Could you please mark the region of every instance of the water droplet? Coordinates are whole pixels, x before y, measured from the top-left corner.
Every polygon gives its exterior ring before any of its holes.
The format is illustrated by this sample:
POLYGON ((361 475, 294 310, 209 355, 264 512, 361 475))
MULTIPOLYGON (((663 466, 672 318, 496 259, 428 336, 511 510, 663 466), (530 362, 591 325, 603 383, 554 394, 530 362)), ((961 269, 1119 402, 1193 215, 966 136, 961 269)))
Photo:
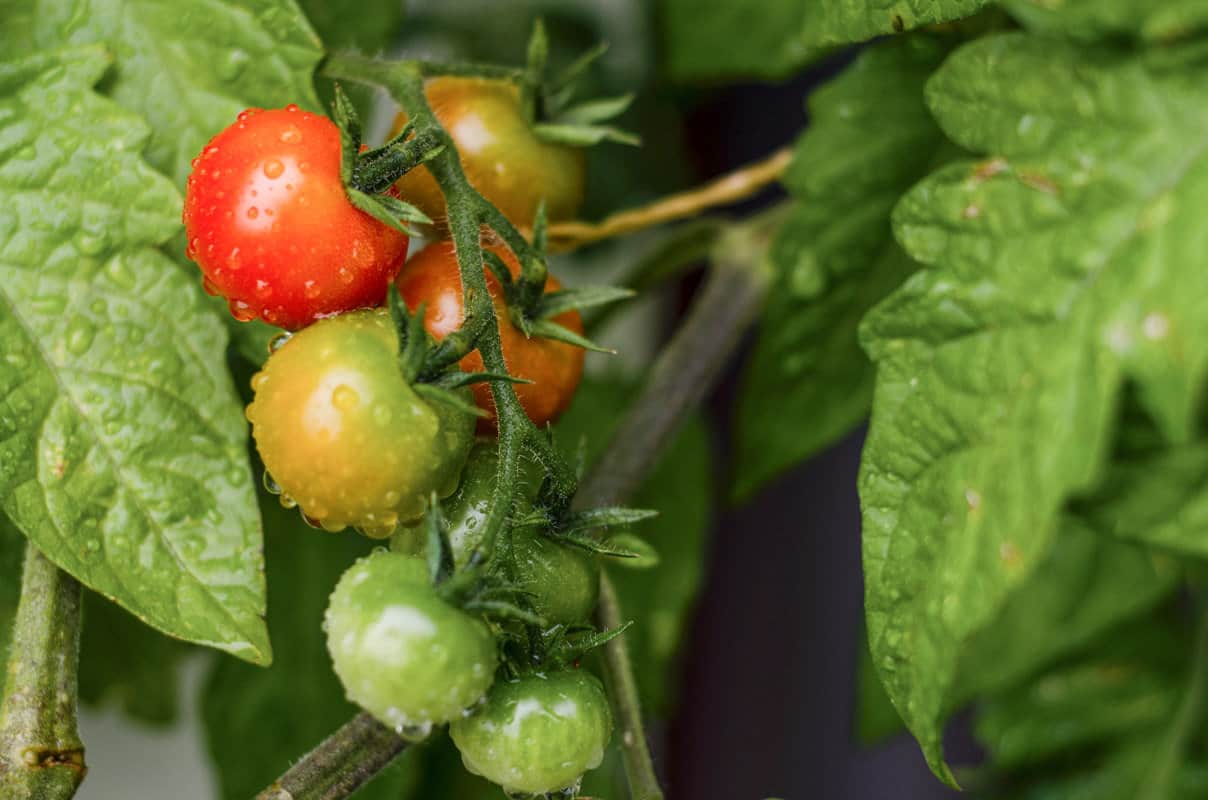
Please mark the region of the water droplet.
POLYGON ((240 49, 234 49, 227 54, 217 65, 217 72, 220 79, 224 81, 231 81, 236 79, 243 71, 251 59, 247 52, 240 49))
POLYGON ((290 332, 281 332, 272 337, 269 341, 268 346, 268 350, 270 354, 275 352, 287 342, 294 335, 290 332))
POLYGON ((321 293, 321 291, 314 280, 307 280, 304 284, 304 294, 307 299, 317 299, 321 293))
POLYGON ((100 548, 100 541, 95 538, 90 538, 85 541, 85 547, 88 552, 97 552, 100 548))
POLYGON ((354 279, 353 273, 346 267, 340 267, 337 274, 341 282, 347 285, 351 284, 354 279))
POLYGON ((280 135, 280 141, 289 144, 296 144, 301 142, 303 137, 301 132, 295 125, 289 125, 284 129, 280 135))
POLYGON ((264 280, 258 279, 255 284, 255 294, 258 299, 265 300, 269 299, 273 295, 273 290, 271 284, 264 280))
POLYGON ((212 296, 218 296, 221 292, 217 285, 207 276, 203 278, 202 285, 205 292, 212 296))
MULTIPOLYGON (((393 417, 393 413, 389 406, 383 403, 375 406, 372 413, 374 421, 379 425, 384 426, 388 425, 393 417)), ((393 505, 393 502, 389 504, 393 505)))
POLYGON ((303 512, 302 518, 309 527, 317 529, 321 527, 320 521, 304 513, 303 512))
POLYGON ((110 260, 107 264, 105 268, 106 275, 114 282, 125 288, 131 289, 135 287, 137 280, 135 275, 124 258, 118 257, 110 260))
POLYGON ((75 237, 74 242, 77 249, 82 254, 92 256, 97 255, 105 249, 107 244, 105 234, 92 234, 85 232, 81 232, 75 237))
POLYGON ((67 350, 76 355, 82 355, 89 349, 95 334, 95 329, 91 322, 83 318, 74 318, 68 326, 66 340, 67 350))
POLYGON ((231 300, 228 304, 229 309, 233 317, 242 322, 246 322, 255 318, 255 312, 249 304, 240 300, 231 300))
POLYGON ((433 723, 429 721, 416 724, 405 724, 397 726, 395 730, 399 737, 410 742, 419 742, 425 740, 431 734, 433 727, 433 723))
POLYGON ((29 306, 36 312, 40 314, 51 315, 58 315, 62 313, 66 306, 66 298, 60 295, 47 295, 36 297, 30 301, 29 306))
POLYGON ((250 206, 246 211, 246 215, 248 219, 256 219, 259 215, 259 211, 258 207, 254 206, 250 206))
POLYGON ((270 179, 275 179, 281 176, 284 171, 284 164, 279 160, 274 158, 270 158, 263 163, 262 167, 262 171, 265 176, 270 179))
POLYGON ((298 506, 297 500, 287 493, 281 493, 278 499, 280 505, 286 509, 292 509, 298 506))
POLYGON ((240 248, 234 247, 228 255, 227 264, 227 268, 233 271, 240 270, 242 263, 240 256, 240 248))
MULTIPOLYGON (((285 108, 286 111, 292 113, 299 111, 299 107, 293 103, 289 103, 285 108)), ((266 18, 268 15, 266 13, 266 18)))
POLYGON ((360 397, 357 391, 352 387, 346 384, 340 384, 332 391, 332 404, 338 409, 342 411, 349 411, 356 408, 360 401, 360 397))

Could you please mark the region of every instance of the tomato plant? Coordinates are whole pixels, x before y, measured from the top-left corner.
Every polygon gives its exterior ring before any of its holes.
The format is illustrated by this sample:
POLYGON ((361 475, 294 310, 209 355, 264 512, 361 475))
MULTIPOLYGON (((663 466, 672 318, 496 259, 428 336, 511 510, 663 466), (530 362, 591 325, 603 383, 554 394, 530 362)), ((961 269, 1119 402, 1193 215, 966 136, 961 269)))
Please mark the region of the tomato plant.
MULTIPOLYGON (((516 385, 515 391, 526 412, 535 424, 543 425, 554 420, 569 406, 582 375, 585 351, 571 344, 537 336, 526 336, 511 320, 497 280, 489 275, 487 285, 495 306, 495 312, 501 320, 500 335, 504 360, 511 375, 531 382, 516 385)), ((425 306, 425 325, 430 334, 439 339, 458 329, 464 320, 463 290, 454 246, 449 241, 439 241, 426 247, 409 260, 398 280, 400 294, 414 312, 425 306)), ((502 246, 493 246, 488 250, 500 258, 514 276, 519 274, 520 266, 514 254, 502 246)), ((487 383, 474 386, 475 399, 479 406, 493 414, 494 403, 487 383)), ((577 333, 584 331, 577 311, 568 311, 555 318, 556 322, 577 333)), ((461 360, 460 365, 465 372, 478 372, 484 368, 482 357, 476 350, 461 360)), ((545 292, 557 292, 562 285, 550 275, 545 286, 545 292)))
POLYGON ((186 190, 184 216, 187 256, 196 261, 204 274, 206 290, 227 299, 232 314, 242 321, 258 318, 287 329, 295 329, 332 314, 382 304, 389 283, 406 258, 408 238, 350 204, 340 177, 340 133, 330 119, 290 105, 283 109, 248 109, 210 141, 195 159, 186 190))
POLYGON ((1208 605, 1205 601, 1208 327, 1203 216, 1208 204, 1208 4, 1199 0, 1048 0, 628 2, 407 3, 390 0, 177 0, 167 3, 0 2, 0 656, 0 798, 69 800, 87 775, 94 796, 268 797, 427 800, 582 794, 607 800, 786 796, 941 798, 962 780, 975 798, 1208 798, 1208 605), (866 746, 901 733, 919 750, 888 762, 866 746), (185 682, 200 696, 200 723, 180 710, 185 682), (137 760, 114 754, 141 721, 137 760), (848 712, 860 742, 832 735, 848 712))

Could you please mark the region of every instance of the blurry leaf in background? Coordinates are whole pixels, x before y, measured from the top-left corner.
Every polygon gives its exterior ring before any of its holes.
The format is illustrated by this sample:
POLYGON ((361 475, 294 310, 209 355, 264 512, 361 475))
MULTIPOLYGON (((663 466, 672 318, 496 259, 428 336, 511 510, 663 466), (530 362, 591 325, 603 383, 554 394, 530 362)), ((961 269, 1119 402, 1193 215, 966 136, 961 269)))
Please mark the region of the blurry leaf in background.
POLYGON ((818 3, 805 0, 661 0, 661 23, 667 68, 673 80, 692 81, 739 77, 784 78, 835 46, 864 41, 885 34, 899 33, 926 25, 947 22, 969 17, 990 4, 991 0, 824 0, 818 3))
MULTIPOLYGON (((636 620, 634 626, 625 634, 635 662, 635 673, 645 709, 650 713, 666 717, 673 710, 678 693, 675 659, 701 583, 712 507, 711 455, 705 427, 699 416, 694 415, 686 420, 683 428, 635 497, 626 501, 629 507, 657 509, 660 516, 636 526, 635 532, 653 546, 661 558, 657 567, 646 570, 613 568, 608 571, 618 591, 624 618, 636 620)), ((569 458, 575 458, 581 440, 586 440, 588 464, 600 455, 636 392, 633 382, 623 380, 588 378, 581 387, 571 408, 555 427, 559 445, 569 458)))
POLYGON ((1189 630, 1172 620, 1146 618, 1110 628, 1084 652, 1016 687, 990 696, 978 709, 976 734, 991 753, 994 770, 1010 770, 1093 747, 1109 740, 1160 728, 1173 717, 1187 678, 1189 630))
POLYGON ((79 676, 80 700, 94 706, 117 705, 126 715, 145 723, 166 725, 175 721, 178 713, 179 669, 183 659, 196 649, 151 628, 115 604, 89 590, 84 593, 79 676))
POLYGON ((1045 34, 1087 40, 1124 37, 1159 43, 1167 42, 1203 31, 1208 25, 1208 5, 1201 0, 1085 0, 1065 0, 1057 4, 1050 0, 1007 0, 1004 4, 1009 13, 1028 29, 1045 34))
POLYGON ((738 410, 733 496, 742 501, 778 473, 835 442, 866 418, 872 397, 874 369, 858 344, 857 329, 863 315, 917 268, 893 239, 889 215, 901 194, 940 162, 939 152, 952 153, 923 102, 923 85, 948 52, 955 37, 913 36, 868 47, 844 73, 810 97, 810 126, 797 143, 784 182, 796 202, 773 243, 772 262, 777 276, 761 319, 759 337, 744 372, 738 410))
MULTIPOLYGON (((370 553, 373 543, 350 530, 334 534, 306 527, 297 510, 282 509, 276 498, 261 491, 259 495, 266 536, 269 594, 269 628, 277 655, 271 669, 252 667, 228 658, 218 660, 203 690, 201 705, 205 733, 224 799, 245 800, 265 788, 301 756, 350 719, 359 710, 348 701, 332 667, 321 625, 328 598, 343 571, 361 556, 370 553)), ((398 800, 414 778, 409 765, 416 760, 406 756, 356 796, 368 800, 398 800)))

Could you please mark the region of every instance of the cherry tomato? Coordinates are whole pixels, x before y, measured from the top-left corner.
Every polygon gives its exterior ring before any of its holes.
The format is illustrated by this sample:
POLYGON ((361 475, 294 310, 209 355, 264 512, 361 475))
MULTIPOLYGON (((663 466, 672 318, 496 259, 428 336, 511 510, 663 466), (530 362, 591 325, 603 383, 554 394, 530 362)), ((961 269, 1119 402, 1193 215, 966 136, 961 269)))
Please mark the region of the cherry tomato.
MULTIPOLYGON (((522 115, 518 87, 509 81, 476 78, 440 77, 429 80, 424 89, 431 109, 452 138, 469 182, 517 226, 531 227, 542 198, 550 221, 570 219, 576 214, 583 200, 585 181, 585 159, 581 149, 544 142, 536 136, 522 115)), ((440 224, 446 218, 444 197, 429 171, 422 166, 404 175, 396 184, 403 198, 415 205, 440 224)), ((395 134, 401 129, 407 118, 402 113, 396 119, 395 134)))
POLYGON ((485 623, 442 601, 428 582, 425 562, 399 553, 379 552, 358 561, 344 573, 332 594, 325 617, 328 649, 336 672, 351 699, 384 724, 412 739, 425 738, 433 726, 461 716, 462 711, 480 700, 492 684, 497 661, 495 641, 485 623))
POLYGON ((569 670, 547 674, 532 674, 518 680, 497 682, 491 689, 484 704, 450 725, 450 734, 468 770, 498 784, 510 794, 546 794, 570 788, 574 794, 584 773, 600 765, 611 735, 612 721, 607 698, 598 680, 584 671, 569 670))
MULTIPOLYGON (((482 525, 488 513, 495 487, 498 461, 498 444, 496 439, 479 438, 475 443, 466 462, 457 489, 441 503, 455 565, 460 567, 465 565, 474 549, 482 540, 482 525)), ((530 508, 541 482, 540 467, 528 459, 521 459, 521 484, 514 505, 517 514, 530 508)), ((414 555, 426 554, 427 533, 423 525, 417 524, 400 530, 390 543, 393 550, 414 555)))
MULTIPOLYGON (((500 323, 500 333, 504 359, 511 375, 534 381, 530 384, 515 384, 515 391, 528 416, 540 427, 554 420, 568 407, 581 380, 585 351, 572 345, 541 337, 528 338, 510 322, 499 283, 488 272, 487 281, 500 323)), ((421 303, 426 305, 425 328, 439 340, 462 325, 464 312, 462 286, 453 244, 444 239, 427 246, 407 263, 397 280, 400 295, 414 312, 421 303)), ((494 428, 494 405, 489 385, 482 383, 472 386, 476 403, 493 415, 481 429, 489 430, 494 428)), ((578 333, 583 333, 581 318, 576 310, 555 317, 554 321, 578 333)), ((462 371, 475 372, 484 370, 481 353, 474 351, 461 360, 462 371)), ((519 263, 509 249, 499 246, 489 248, 502 258, 514 275, 519 274, 519 263)), ((546 285, 546 292, 557 291, 561 286, 551 275, 546 285)))
POLYGON ((572 625, 585 622, 594 610, 598 599, 599 583, 599 564, 595 555, 576 547, 560 543, 530 528, 524 528, 513 531, 511 554, 511 572, 515 584, 526 593, 526 599, 533 611, 551 624, 572 625))
POLYGON ((321 321, 297 333, 270 356, 263 370, 251 379, 255 397, 246 410, 257 446, 268 471, 290 502, 296 502, 307 517, 330 531, 353 525, 373 536, 390 535, 398 522, 420 517, 433 490, 444 496, 453 491, 473 440, 474 417, 441 404, 428 405, 404 380, 397 363, 398 341, 390 316, 385 310, 364 310, 321 321))
POLYGON ((183 216, 186 229, 188 254, 201 267, 208 292, 226 297, 233 316, 245 321, 255 318, 292 330, 334 313, 381 305, 388 287, 407 256, 408 238, 351 205, 339 175, 341 149, 338 128, 327 118, 301 111, 293 104, 284 109, 243 111, 235 122, 212 139, 195 160, 187 184, 183 216))

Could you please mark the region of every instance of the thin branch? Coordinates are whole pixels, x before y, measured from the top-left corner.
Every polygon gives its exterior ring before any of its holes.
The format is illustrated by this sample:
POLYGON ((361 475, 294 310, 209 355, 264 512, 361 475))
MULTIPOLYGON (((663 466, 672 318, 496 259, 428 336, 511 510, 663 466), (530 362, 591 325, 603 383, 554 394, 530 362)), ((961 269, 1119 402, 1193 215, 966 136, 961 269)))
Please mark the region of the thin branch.
POLYGON ((269 787, 256 796, 256 800, 337 800, 348 796, 370 780, 400 754, 408 743, 365 713, 359 713, 300 760, 269 787))
POLYGON ((551 224, 549 228, 549 244, 551 251, 567 251, 608 238, 616 237, 670 222, 695 217, 712 208, 732 204, 755 194, 780 178, 792 160, 791 148, 782 148, 763 160, 734 171, 703 186, 664 198, 646 206, 617 213, 597 223, 571 222, 551 224))
MULTIPOLYGON (((646 478, 687 415, 704 398, 758 312, 767 284, 758 265, 761 254, 745 263, 722 262, 715 266, 684 322, 657 359, 648 382, 626 416, 609 447, 583 482, 574 504, 578 509, 625 503, 646 478)), ((621 734, 621 748, 633 800, 662 800, 663 796, 654 768, 644 730, 640 701, 624 634, 604 645, 605 678, 621 734)), ((606 571, 602 571, 600 595, 595 622, 601 630, 611 630, 624 623, 622 610, 606 571)))
POLYGON ((8 800, 65 800, 72 797, 85 776, 84 748, 77 727, 78 670, 81 587, 76 580, 56 567, 30 542, 26 544, 20 599, 14 623, 3 702, 0 706, 0 795, 8 800))

